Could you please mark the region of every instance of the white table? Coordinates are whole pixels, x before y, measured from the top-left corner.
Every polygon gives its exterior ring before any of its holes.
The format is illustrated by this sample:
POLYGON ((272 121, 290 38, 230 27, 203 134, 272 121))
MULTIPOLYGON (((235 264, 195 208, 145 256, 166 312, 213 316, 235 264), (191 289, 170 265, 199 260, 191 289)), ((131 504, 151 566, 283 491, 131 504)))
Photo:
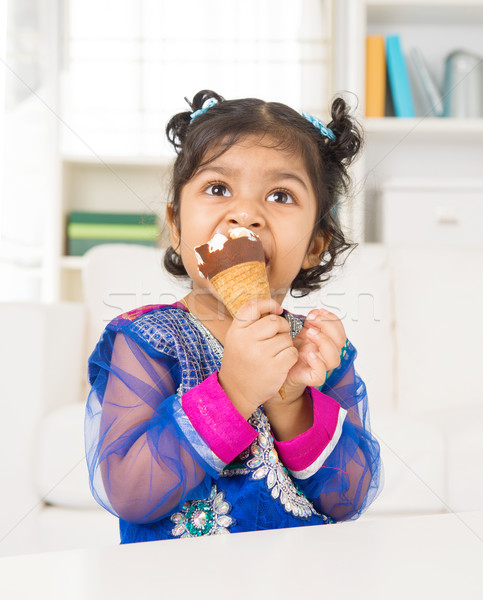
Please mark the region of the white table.
POLYGON ((317 599, 435 599, 450 598, 483 599, 483 512, 399 518, 370 519, 332 525, 239 534, 204 538, 144 543, 112 547, 99 550, 79 550, 0 558, 0 597, 4 600, 32 599, 93 600, 101 599, 132 600, 197 598, 258 599, 312 598, 317 599))

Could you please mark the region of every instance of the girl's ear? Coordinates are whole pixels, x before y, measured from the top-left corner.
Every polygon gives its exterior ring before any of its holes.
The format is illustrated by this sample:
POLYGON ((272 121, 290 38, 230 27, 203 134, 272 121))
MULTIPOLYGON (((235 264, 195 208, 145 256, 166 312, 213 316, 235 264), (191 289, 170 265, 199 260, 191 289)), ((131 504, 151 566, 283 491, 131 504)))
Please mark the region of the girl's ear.
POLYGON ((170 240, 172 248, 176 251, 179 245, 180 241, 180 235, 178 230, 176 226, 173 221, 172 208, 173 210, 172 204, 167 204, 166 211, 166 220, 169 228, 170 236, 170 240))
POLYGON ((318 265, 321 261, 322 257, 327 249, 330 243, 330 239, 325 239, 321 234, 317 234, 315 238, 312 242, 308 250, 302 265, 302 269, 306 270, 314 267, 318 265))

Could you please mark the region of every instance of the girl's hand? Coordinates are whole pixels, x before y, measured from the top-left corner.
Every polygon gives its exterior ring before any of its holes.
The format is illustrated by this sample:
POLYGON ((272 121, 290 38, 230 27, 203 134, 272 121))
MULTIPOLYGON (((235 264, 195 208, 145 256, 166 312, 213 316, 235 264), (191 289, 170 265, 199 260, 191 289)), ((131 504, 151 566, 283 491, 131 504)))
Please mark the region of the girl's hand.
POLYGON ((290 324, 281 316, 282 308, 275 300, 268 298, 251 300, 242 306, 235 317, 226 334, 224 352, 218 379, 221 385, 238 411, 247 418, 262 404, 278 393, 290 370, 297 362, 298 354, 290 334, 290 324))
POLYGON ((294 339, 294 345, 298 352, 298 361, 291 367, 284 385, 288 401, 297 399, 302 395, 306 386, 321 387, 326 379, 327 372, 337 367, 340 363, 340 355, 347 338, 343 324, 337 316, 324 309, 318 309, 312 311, 308 314, 302 329, 294 339))

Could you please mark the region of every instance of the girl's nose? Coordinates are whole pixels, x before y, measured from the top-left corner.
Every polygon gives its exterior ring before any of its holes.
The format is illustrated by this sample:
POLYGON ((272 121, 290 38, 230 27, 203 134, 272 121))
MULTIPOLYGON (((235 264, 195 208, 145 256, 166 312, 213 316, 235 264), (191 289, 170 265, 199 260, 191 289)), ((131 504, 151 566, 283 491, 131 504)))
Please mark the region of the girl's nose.
POLYGON ((227 216, 227 218, 229 225, 250 228, 261 229, 265 224, 265 220, 255 204, 244 202, 242 206, 241 202, 238 206, 234 206, 227 216))

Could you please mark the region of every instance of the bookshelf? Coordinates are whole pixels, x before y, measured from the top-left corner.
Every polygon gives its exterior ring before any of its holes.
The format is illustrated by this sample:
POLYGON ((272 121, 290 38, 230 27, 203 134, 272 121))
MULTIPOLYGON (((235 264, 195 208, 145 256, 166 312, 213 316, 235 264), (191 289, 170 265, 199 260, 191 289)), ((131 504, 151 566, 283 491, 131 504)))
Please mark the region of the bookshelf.
MULTIPOLYGON (((406 56, 411 48, 418 47, 438 85, 443 86, 445 58, 453 50, 464 49, 483 56, 483 0, 460 1, 440 0, 342 0, 337 6, 334 53, 342 56, 336 64, 336 90, 352 90, 358 98, 357 112, 364 126, 366 136, 365 151, 353 170, 357 191, 352 218, 354 234, 359 240, 380 241, 385 238, 377 228, 385 203, 381 200, 387 182, 421 181, 430 189, 444 188, 444 180, 463 181, 479 176, 483 162, 483 118, 460 119, 417 116, 413 118, 382 117, 364 118, 365 80, 365 41, 367 35, 399 35, 406 56)), ((407 214, 407 222, 401 222, 401 228, 410 227, 414 214, 407 214)), ((420 210, 430 209, 422 202, 420 210)), ((483 189, 481 199, 483 215, 483 189)))
POLYGON ((104 157, 64 154, 61 159, 60 171, 61 187, 56 246, 58 250, 57 254, 56 285, 58 297, 67 301, 75 301, 82 298, 81 272, 83 263, 83 256, 68 256, 66 229, 69 212, 74 211, 91 211, 137 213, 143 214, 154 213, 158 216, 160 231, 159 246, 167 245, 168 240, 164 222, 164 215, 168 192, 171 158, 164 156, 121 155, 104 157))

